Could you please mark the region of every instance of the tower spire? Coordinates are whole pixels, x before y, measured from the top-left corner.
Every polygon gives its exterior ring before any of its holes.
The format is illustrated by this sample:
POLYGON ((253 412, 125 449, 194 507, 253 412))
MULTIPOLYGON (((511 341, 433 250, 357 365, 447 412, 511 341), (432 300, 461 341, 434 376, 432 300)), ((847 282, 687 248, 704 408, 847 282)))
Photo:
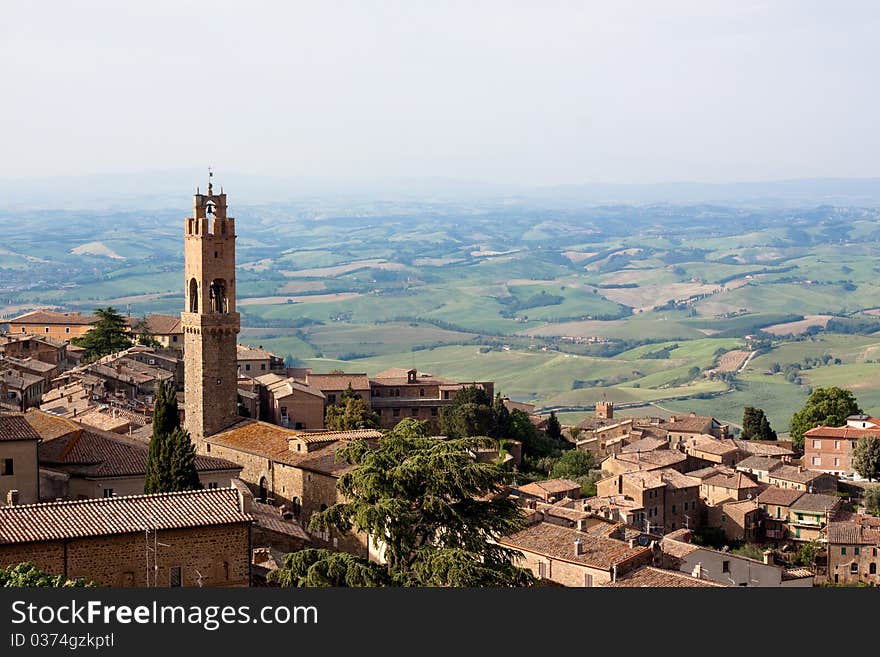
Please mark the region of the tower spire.
POLYGON ((212 185, 213 171, 211 166, 208 166, 208 174, 209 178, 208 187, 208 195, 211 196, 212 194, 212 185))

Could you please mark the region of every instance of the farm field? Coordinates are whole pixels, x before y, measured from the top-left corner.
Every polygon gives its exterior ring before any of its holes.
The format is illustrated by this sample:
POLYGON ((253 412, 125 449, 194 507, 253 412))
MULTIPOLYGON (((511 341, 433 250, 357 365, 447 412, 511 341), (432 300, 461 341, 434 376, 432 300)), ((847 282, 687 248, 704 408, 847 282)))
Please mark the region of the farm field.
MULTIPOLYGON (((242 317, 241 343, 263 346, 293 363, 324 372, 336 369, 374 373, 389 367, 411 367, 456 380, 494 380, 498 391, 546 411, 556 407, 564 420, 583 417, 602 396, 624 406, 627 414, 661 414, 695 410, 738 425, 745 405, 762 407, 780 433, 813 387, 839 385, 853 389, 866 411, 880 413, 880 263, 880 212, 873 209, 824 206, 753 208, 714 206, 540 206, 513 199, 467 203, 309 199, 301 202, 237 207, 238 309, 242 317), (740 370, 752 350, 758 353, 740 370)), ((184 206, 154 211, 5 210, 8 220, 26 220, 32 231, 8 236, 0 252, 0 311, 8 316, 42 306, 87 312, 110 304, 138 316, 152 312, 179 313, 183 303, 181 222, 188 209, 184 206), (60 235, 55 230, 60 220, 70 228, 60 235)))

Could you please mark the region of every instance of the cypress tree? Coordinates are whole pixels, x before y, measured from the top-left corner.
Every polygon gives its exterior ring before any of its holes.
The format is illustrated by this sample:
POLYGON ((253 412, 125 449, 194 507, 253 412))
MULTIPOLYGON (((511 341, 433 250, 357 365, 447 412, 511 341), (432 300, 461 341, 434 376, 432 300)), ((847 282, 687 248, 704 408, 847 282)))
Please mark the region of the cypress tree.
POLYGON ((176 390, 171 382, 160 384, 157 394, 152 423, 153 434, 150 442, 146 467, 145 482, 145 493, 158 493, 200 489, 201 485, 195 465, 195 451, 188 432, 180 428, 176 390))

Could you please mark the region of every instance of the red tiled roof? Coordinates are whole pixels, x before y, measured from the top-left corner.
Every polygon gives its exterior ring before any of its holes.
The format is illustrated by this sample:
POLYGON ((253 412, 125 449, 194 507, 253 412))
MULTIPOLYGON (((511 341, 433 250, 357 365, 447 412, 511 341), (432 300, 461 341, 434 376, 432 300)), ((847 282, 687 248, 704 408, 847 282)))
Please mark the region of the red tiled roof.
POLYGON ((714 486, 721 487, 733 490, 738 490, 746 488, 755 488, 759 484, 741 472, 729 474, 718 473, 703 480, 703 484, 714 486))
POLYGON ((240 511, 238 491, 232 488, 223 488, 161 494, 103 498, 86 500, 0 507, 0 545, 141 532, 148 528, 164 530, 252 522, 252 517, 240 511))
POLYGON ((350 385, 355 390, 369 390, 369 379, 366 373, 353 373, 351 374, 308 374, 306 379, 307 383, 316 387, 323 391, 332 390, 345 390, 350 385))
POLYGON ((756 500, 759 504, 768 504, 780 506, 790 506, 805 493, 794 489, 785 489, 775 486, 770 486, 759 494, 756 500))
POLYGON ((40 436, 31 426, 22 414, 0 414, 0 442, 11 441, 34 440, 39 440, 40 436))
POLYGON ((533 525, 521 531, 497 540, 500 544, 520 550, 541 554, 555 558, 603 569, 610 569, 613 564, 619 563, 637 555, 650 551, 648 547, 637 546, 631 548, 628 543, 599 535, 583 533, 574 529, 550 523, 542 522, 533 525), (582 547, 582 554, 575 555, 575 539, 580 539, 582 547))
POLYGON ((853 544, 880 545, 880 530, 866 527, 861 524, 853 522, 830 522, 827 528, 827 538, 829 543, 834 544, 853 544))
POLYGON ((159 314, 151 314, 146 317, 146 325, 148 330, 155 335, 164 335, 183 334, 180 317, 176 316, 159 314))
POLYGON ((673 588, 700 587, 721 587, 725 585, 708 580, 696 578, 677 571, 665 570, 650 566, 645 566, 618 577, 616 581, 602 585, 608 587, 650 587, 673 588))
MULTIPOLYGON (((41 444, 39 448, 39 458, 41 465, 59 468, 72 473, 92 477, 119 477, 124 476, 135 477, 144 475, 146 471, 148 448, 143 442, 101 430, 79 425, 82 430, 41 444)), ((196 454, 195 465, 198 472, 240 470, 241 466, 226 460, 196 454)))
MULTIPOLYGON (((880 436, 880 428, 858 428, 847 426, 837 427, 819 426, 804 432, 805 437, 814 438, 829 438, 857 440, 861 437, 868 435, 875 435, 880 436)), ((809 445, 804 446, 809 447, 809 445)))
POLYGON ((580 491, 581 485, 577 482, 565 479, 549 479, 551 480, 537 481, 519 487, 519 490, 528 494, 540 496, 544 493, 562 493, 576 489, 580 491))
POLYGON ((67 313, 54 311, 46 309, 42 309, 29 312, 14 318, 6 320, 9 324, 38 324, 84 325, 93 323, 98 320, 95 316, 85 315, 85 316, 78 312, 67 313))

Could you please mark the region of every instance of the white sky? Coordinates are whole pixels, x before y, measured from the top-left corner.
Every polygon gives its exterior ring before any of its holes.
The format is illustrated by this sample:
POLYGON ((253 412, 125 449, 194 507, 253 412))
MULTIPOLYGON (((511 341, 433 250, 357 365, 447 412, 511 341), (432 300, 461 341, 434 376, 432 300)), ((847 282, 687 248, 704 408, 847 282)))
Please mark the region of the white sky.
POLYGON ((173 169, 213 164, 218 171, 336 178, 435 177, 532 184, 599 182, 733 181, 822 176, 880 176, 877 67, 880 60, 880 2, 785 0, 774 2, 691 0, 540 2, 494 2, 439 0, 432 2, 311 2, 61 1, 3 0, 0 11, 0 178, 173 169))

